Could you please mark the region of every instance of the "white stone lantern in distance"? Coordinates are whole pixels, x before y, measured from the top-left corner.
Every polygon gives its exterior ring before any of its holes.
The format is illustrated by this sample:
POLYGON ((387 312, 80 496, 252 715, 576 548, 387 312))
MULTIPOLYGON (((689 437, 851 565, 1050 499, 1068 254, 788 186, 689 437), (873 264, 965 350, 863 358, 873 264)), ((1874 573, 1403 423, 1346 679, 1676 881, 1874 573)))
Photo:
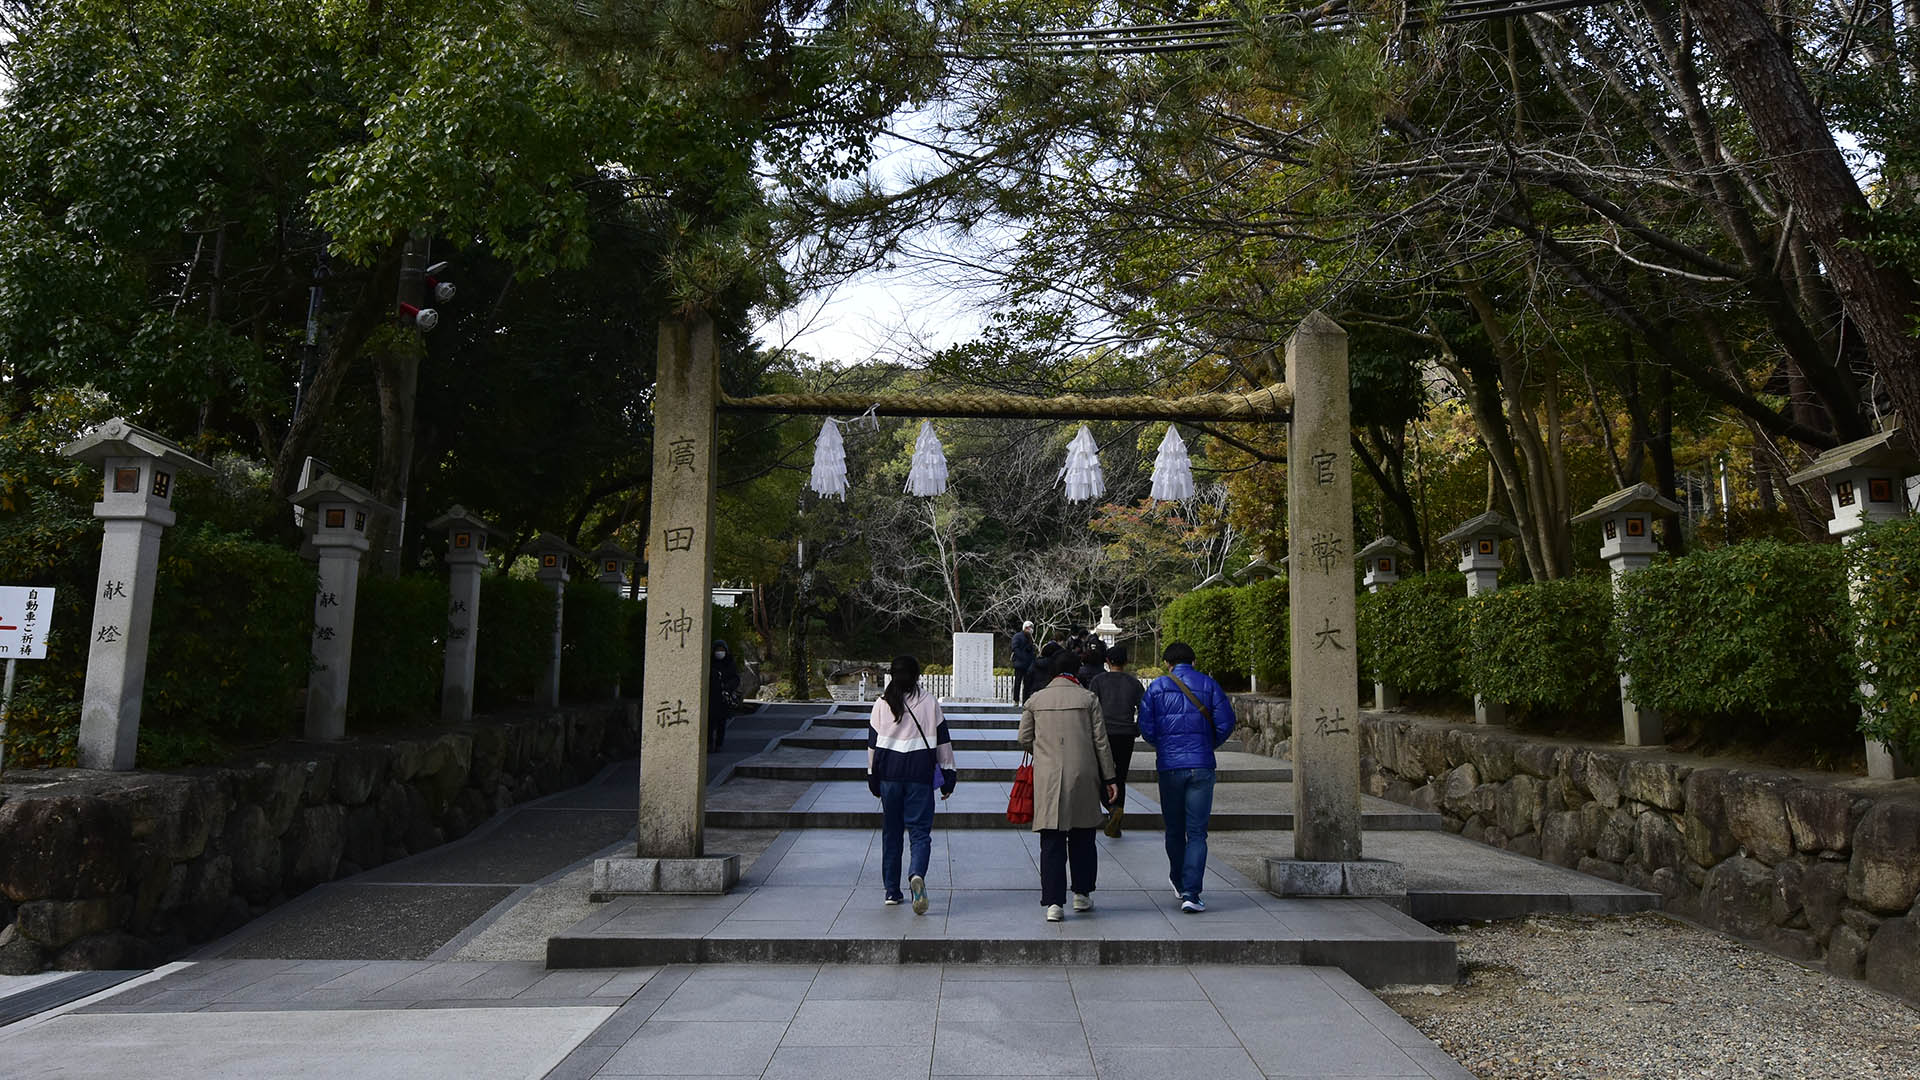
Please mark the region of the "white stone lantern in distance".
POLYGON ((169 440, 116 417, 62 448, 66 456, 101 466, 104 472, 102 496, 91 510, 104 523, 93 622, 86 632, 89 650, 78 743, 79 762, 84 768, 122 770, 134 768, 160 540, 164 529, 177 520, 170 504, 181 472, 211 475, 212 469, 169 440))
POLYGON ((1413 556, 1412 549, 1391 536, 1383 536, 1362 547, 1355 557, 1364 565, 1363 582, 1372 593, 1400 580, 1406 560, 1413 556))
POLYGON ((1456 545, 1459 555, 1458 569, 1467 576, 1468 593, 1475 596, 1496 591, 1498 587, 1498 573, 1504 566, 1501 555, 1501 541, 1518 538, 1520 532, 1509 520, 1496 511, 1489 511, 1470 520, 1440 538, 1440 543, 1456 545))
POLYGON ((318 581, 314 611, 313 668, 309 678, 305 725, 307 739, 336 740, 344 737, 360 563, 370 545, 367 530, 376 515, 398 515, 394 509, 377 501, 368 491, 333 474, 324 474, 289 500, 305 510, 310 543, 318 556, 318 581))
POLYGON ((625 597, 628 592, 631 572, 638 558, 636 554, 618 546, 610 537, 588 555, 596 569, 596 579, 617 595, 625 597))
MULTIPOLYGON (((1468 596, 1490 595, 1498 590, 1498 574, 1504 565, 1501 556, 1501 541, 1519 537, 1519 530, 1506 518, 1494 510, 1469 520, 1440 538, 1441 543, 1455 545, 1460 555, 1458 567, 1466 576, 1468 596)), ((1487 700, 1476 694, 1474 699, 1476 724, 1503 724, 1506 717, 1505 703, 1487 700)))
MULTIPOLYGON (((1616 594, 1623 586, 1625 575, 1647 566, 1658 549, 1651 532, 1654 519, 1680 512, 1681 505, 1660 495, 1651 485, 1640 483, 1603 497, 1594 506, 1570 519, 1575 526, 1598 520, 1602 528, 1600 554, 1608 564, 1616 594)), ((1620 680, 1624 743, 1628 746, 1664 746, 1664 721, 1659 711, 1641 707, 1632 699, 1629 676, 1622 672, 1620 680)))
POLYGON ((524 550, 536 560, 536 578, 550 587, 554 595, 555 615, 552 629, 549 666, 536 695, 536 702, 546 708, 557 708, 560 696, 560 672, 564 619, 564 590, 570 578, 569 561, 575 559, 585 562, 589 559, 587 555, 554 534, 542 531, 524 550))
POLYGON ((501 535, 489 524, 457 504, 445 514, 428 523, 429 530, 446 530, 450 596, 443 676, 442 721, 449 724, 463 724, 471 721, 477 662, 477 642, 482 574, 486 566, 489 541, 501 535))
MULTIPOLYGON (((1907 514, 1906 477, 1920 472, 1920 461, 1907 452, 1900 443, 1901 424, 1896 420, 1883 432, 1822 452, 1807 469, 1788 477, 1789 483, 1804 484, 1825 479, 1834 515, 1828 531, 1850 546, 1861 528, 1870 523, 1898 518, 1907 514)), ((1885 742, 1867 739, 1866 753, 1869 778, 1892 779, 1915 775, 1920 769, 1920 763, 1908 760, 1885 742)), ((1849 595, 1857 603, 1862 584, 1860 570, 1849 557, 1849 595)), ((1862 691, 1870 696, 1874 690, 1863 671, 1862 691)))

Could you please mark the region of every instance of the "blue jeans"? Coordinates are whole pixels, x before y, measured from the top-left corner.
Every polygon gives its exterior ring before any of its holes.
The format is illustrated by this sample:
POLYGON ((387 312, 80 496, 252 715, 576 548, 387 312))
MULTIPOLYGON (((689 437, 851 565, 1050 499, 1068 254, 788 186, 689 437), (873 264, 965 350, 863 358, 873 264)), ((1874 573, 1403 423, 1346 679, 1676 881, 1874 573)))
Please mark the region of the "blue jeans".
POLYGON ((1207 833, 1216 776, 1215 769, 1193 768, 1158 772, 1159 794, 1165 828, 1165 843, 1170 869, 1169 877, 1185 898, 1196 898, 1200 895, 1207 857, 1207 833))
POLYGON ((930 861, 931 829, 934 813, 934 789, 931 784, 902 781, 880 781, 883 818, 881 870, 886 897, 901 897, 901 844, 904 832, 910 841, 909 876, 925 876, 930 861))

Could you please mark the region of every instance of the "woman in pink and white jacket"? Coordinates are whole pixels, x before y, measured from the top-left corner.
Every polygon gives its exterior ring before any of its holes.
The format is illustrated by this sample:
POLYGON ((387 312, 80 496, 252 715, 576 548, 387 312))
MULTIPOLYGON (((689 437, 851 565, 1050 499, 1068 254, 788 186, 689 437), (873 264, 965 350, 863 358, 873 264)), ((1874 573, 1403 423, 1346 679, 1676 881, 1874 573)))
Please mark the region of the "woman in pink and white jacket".
POLYGON ((943 797, 951 796, 957 781, 951 735, 937 699, 919 686, 920 663, 911 655, 899 655, 893 661, 887 687, 871 711, 867 738, 869 791, 882 802, 882 874, 886 905, 898 905, 903 899, 900 886, 902 836, 910 842, 909 885, 914 913, 924 915, 928 908, 925 879, 930 857, 935 787, 943 797))

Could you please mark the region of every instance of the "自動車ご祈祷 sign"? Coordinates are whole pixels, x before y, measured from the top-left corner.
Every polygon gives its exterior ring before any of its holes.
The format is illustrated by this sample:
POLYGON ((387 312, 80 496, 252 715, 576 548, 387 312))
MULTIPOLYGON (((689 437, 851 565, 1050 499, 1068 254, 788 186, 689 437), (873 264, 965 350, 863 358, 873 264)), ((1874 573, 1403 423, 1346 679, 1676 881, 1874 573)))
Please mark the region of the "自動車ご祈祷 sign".
POLYGON ((46 654, 46 635, 49 626, 55 591, 52 587, 0 586, 0 659, 44 659, 46 654))

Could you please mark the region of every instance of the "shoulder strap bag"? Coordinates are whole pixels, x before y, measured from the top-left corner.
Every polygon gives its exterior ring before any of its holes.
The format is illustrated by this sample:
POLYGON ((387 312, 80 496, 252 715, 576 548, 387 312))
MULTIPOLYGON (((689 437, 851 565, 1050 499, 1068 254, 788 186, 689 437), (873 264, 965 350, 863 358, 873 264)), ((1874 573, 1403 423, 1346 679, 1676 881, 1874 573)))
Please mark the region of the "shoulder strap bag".
POLYGON ((1185 683, 1176 675, 1169 672, 1166 676, 1173 681, 1190 702, 1198 708, 1206 719, 1211 723, 1212 717, 1210 708, 1201 702, 1185 683))
POLYGON ((937 790, 945 787, 945 779, 942 768, 937 759, 937 752, 924 729, 918 720, 907 700, 903 698, 903 706, 906 710, 911 721, 934 759, 932 766, 932 786, 937 790))

